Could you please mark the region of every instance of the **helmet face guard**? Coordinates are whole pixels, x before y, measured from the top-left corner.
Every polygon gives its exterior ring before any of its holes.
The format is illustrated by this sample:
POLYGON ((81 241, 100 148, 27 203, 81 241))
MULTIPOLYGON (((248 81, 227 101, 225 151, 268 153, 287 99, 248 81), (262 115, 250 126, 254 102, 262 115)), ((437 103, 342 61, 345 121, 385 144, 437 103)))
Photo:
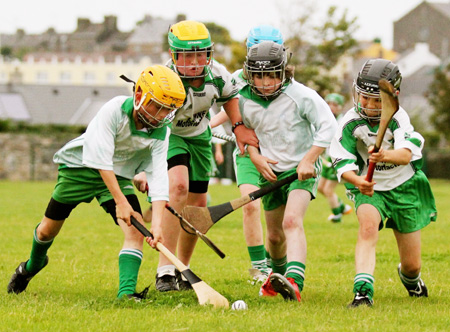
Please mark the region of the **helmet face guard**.
POLYGON ((213 46, 205 49, 179 50, 171 50, 171 54, 173 62, 175 65, 175 69, 179 76, 183 78, 190 78, 203 77, 207 75, 206 67, 212 68, 212 62, 213 46))
POLYGON ((382 59, 369 59, 363 66, 356 79, 353 84, 353 99, 354 107, 361 117, 370 121, 375 122, 380 120, 382 109, 363 107, 361 103, 362 99, 368 101, 372 100, 373 104, 377 103, 381 106, 380 92, 378 82, 381 79, 385 79, 393 85, 395 89, 399 90, 401 85, 402 77, 397 65, 388 60, 382 59))
MULTIPOLYGON (((367 108, 362 106, 361 100, 363 99, 368 100, 373 99, 373 104, 379 103, 381 107, 380 97, 380 93, 373 93, 367 92, 362 89, 358 87, 358 85, 354 82, 352 90, 353 101, 355 109, 359 113, 361 117, 369 121, 374 122, 378 122, 381 117, 382 108, 367 108), (370 116, 367 114, 371 114, 370 116)), ((366 102, 366 104, 371 102, 366 102)))
POLYGON ((171 110, 170 113, 161 120, 158 119, 158 114, 163 110, 168 108, 160 103, 153 99, 152 99, 148 105, 154 103, 157 105, 158 109, 155 115, 153 115, 146 110, 142 105, 142 103, 139 103, 138 107, 135 103, 135 109, 137 113, 138 118, 142 125, 147 128, 154 129, 161 128, 170 124, 173 120, 176 114, 177 109, 173 109, 169 108, 171 110), (144 112, 147 116, 152 121, 149 121, 143 114, 144 112))
POLYGON ((147 67, 141 74, 135 86, 135 93, 133 99, 134 109, 137 113, 138 119, 145 127, 154 129, 163 127, 173 121, 177 109, 183 105, 186 95, 182 82, 178 75, 169 68, 160 65, 147 67), (170 112, 166 117, 161 120, 158 119, 158 114, 163 110, 169 110, 170 112), (153 115, 145 109, 150 105, 154 105, 157 110, 153 115), (139 102, 136 98, 136 92, 140 92, 141 96, 139 102), (148 121, 144 114, 153 121, 148 121))
POLYGON ((214 48, 214 44, 211 41, 210 35, 208 30, 204 24, 196 21, 181 21, 171 26, 168 35, 168 39, 172 60, 175 65, 175 68, 180 77, 185 78, 205 77, 207 74, 205 67, 212 67, 212 61, 214 48))
POLYGON ((282 87, 286 81, 286 77, 285 70, 287 62, 287 58, 285 49, 282 45, 269 41, 264 41, 255 45, 254 45, 249 49, 244 66, 244 70, 253 93, 265 99, 273 99, 281 93, 282 87), (278 82, 271 86, 263 85, 258 85, 255 79, 262 83, 266 77, 273 79, 277 79, 278 82), (272 92, 264 92, 265 89, 272 90, 272 92))

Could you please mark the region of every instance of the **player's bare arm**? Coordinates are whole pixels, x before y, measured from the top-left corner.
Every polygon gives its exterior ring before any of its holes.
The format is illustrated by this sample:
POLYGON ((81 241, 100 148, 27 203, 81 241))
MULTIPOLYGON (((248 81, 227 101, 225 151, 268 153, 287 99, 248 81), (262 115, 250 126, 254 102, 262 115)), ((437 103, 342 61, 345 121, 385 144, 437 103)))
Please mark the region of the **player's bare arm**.
POLYGON ((226 112, 222 111, 221 111, 214 115, 210 121, 210 124, 211 128, 214 128, 230 120, 226 112))
POLYGON ((314 166, 315 163, 325 149, 321 147, 315 146, 313 145, 311 148, 303 158, 297 167, 297 172, 299 181, 305 180, 317 176, 314 166))
POLYGON ((167 201, 152 201, 152 219, 151 230, 150 230, 153 235, 153 238, 149 238, 145 240, 152 246, 155 250, 158 242, 163 242, 162 233, 162 222, 163 212, 164 212, 167 201))
POLYGON ((117 181, 116 176, 113 171, 109 170, 98 170, 105 184, 112 195, 116 204, 116 218, 122 220, 127 223, 128 226, 131 226, 130 216, 132 215, 140 221, 142 221, 142 217, 139 213, 134 211, 124 194, 122 192, 117 181))
POLYGON ((133 181, 133 183, 139 192, 146 193, 147 191, 147 178, 145 172, 142 172, 134 176, 133 181))
POLYGON ((258 149, 252 146, 248 146, 247 149, 251 159, 253 163, 261 175, 267 180, 271 182, 275 182, 277 179, 277 177, 273 171, 270 166, 270 164, 277 164, 278 162, 261 155, 258 149))
POLYGON ((342 174, 342 179, 356 186, 362 194, 372 197, 374 193, 374 185, 377 183, 373 181, 370 182, 365 179, 365 176, 359 176, 353 171, 349 171, 342 174))
POLYGON ((230 120, 233 125, 233 133, 235 134, 237 143, 241 153, 245 153, 245 144, 253 146, 257 148, 259 147, 258 143, 259 141, 254 131, 254 130, 248 128, 243 124, 241 115, 239 111, 238 100, 237 98, 233 98, 223 105, 224 109, 230 120))
POLYGON ((382 148, 377 152, 373 152, 374 148, 372 145, 368 150, 370 154, 369 161, 375 163, 382 162, 394 164, 399 165, 407 165, 411 161, 412 155, 411 151, 406 148, 397 149, 393 150, 386 150, 382 148))

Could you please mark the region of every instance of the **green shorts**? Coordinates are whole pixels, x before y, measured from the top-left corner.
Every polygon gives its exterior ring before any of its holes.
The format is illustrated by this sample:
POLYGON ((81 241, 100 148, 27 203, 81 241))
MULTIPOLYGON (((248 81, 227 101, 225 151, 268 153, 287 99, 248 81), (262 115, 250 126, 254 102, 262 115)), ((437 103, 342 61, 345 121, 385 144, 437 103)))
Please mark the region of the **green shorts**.
POLYGON ((183 137, 175 135, 170 135, 169 142, 168 156, 167 160, 177 155, 186 154, 190 155, 189 164, 189 181, 208 181, 212 175, 212 167, 211 160, 213 160, 211 141, 211 131, 209 127, 205 132, 198 136, 192 137, 183 137))
POLYGON ((357 188, 347 190, 347 195, 355 204, 356 211, 361 204, 369 204, 374 206, 379 212, 381 217, 379 230, 383 229, 383 221, 386 221, 385 227, 394 229, 402 233, 410 233, 421 229, 428 225, 431 221, 436 221, 437 213, 434 197, 429 183, 427 178, 422 171, 417 171, 413 177, 401 185, 389 191, 376 191, 372 197, 361 194, 357 188))
MULTIPOLYGON (((260 199, 262 199, 263 207, 265 211, 270 211, 275 209, 281 206, 286 204, 290 192, 297 189, 302 189, 310 192, 311 196, 311 200, 315 198, 317 193, 318 182, 320 177, 317 177, 302 181, 296 180, 289 184, 287 184, 275 191, 267 194, 260 199)), ((279 180, 283 179, 295 173, 297 169, 293 169, 288 171, 280 173, 276 172, 277 178, 279 180)), ((260 179, 260 188, 271 183, 265 179, 261 176, 260 179)))
MULTIPOLYGON (((61 203, 68 204, 77 204, 83 202, 89 203, 95 198, 97 199, 100 205, 105 202, 114 199, 104 182, 98 170, 89 168, 66 168, 60 167, 58 174, 58 178, 52 196, 53 199, 61 203)), ((116 175, 120 188, 124 195, 129 195, 134 194, 134 188, 131 180, 116 175)))
POLYGON ((236 180, 238 187, 242 184, 250 184, 258 187, 261 185, 259 184, 260 178, 260 174, 252 162, 250 156, 247 154, 243 156, 239 155, 239 149, 236 148, 233 153, 235 170, 236 180))
MULTIPOLYGON (((334 181, 338 181, 336 170, 332 167, 327 167, 323 162, 322 165, 322 169, 321 176, 326 179, 329 180, 334 181)), ((327 157, 329 158, 326 158, 327 161, 331 162, 331 158, 327 157)))

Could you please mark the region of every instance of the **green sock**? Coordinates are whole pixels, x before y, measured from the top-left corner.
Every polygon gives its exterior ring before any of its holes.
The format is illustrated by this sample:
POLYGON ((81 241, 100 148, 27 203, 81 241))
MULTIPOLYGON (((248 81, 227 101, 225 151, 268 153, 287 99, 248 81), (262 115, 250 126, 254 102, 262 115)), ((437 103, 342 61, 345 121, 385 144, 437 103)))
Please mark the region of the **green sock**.
POLYGON ((265 247, 264 249, 266 260, 267 267, 270 269, 272 268, 272 260, 270 254, 266 249, 265 247))
POLYGON ((345 205, 341 199, 339 198, 338 197, 339 206, 335 208, 332 208, 332 212, 334 215, 338 215, 342 213, 345 209, 345 205))
POLYGON ((288 256, 284 256, 284 257, 280 259, 276 259, 272 258, 272 268, 274 273, 278 273, 284 275, 286 271, 287 257, 288 256))
POLYGON ((294 279, 299 288, 300 292, 302 291, 304 285, 305 273, 305 266, 303 263, 296 261, 292 261, 287 263, 287 267, 286 276, 294 279))
POLYGON ((34 229, 34 233, 32 247, 30 257, 25 267, 28 272, 32 273, 36 273, 40 271, 44 265, 49 247, 53 244, 53 239, 48 241, 42 241, 37 238, 36 230, 39 225, 34 229))
POLYGON ((138 274, 141 263, 143 256, 142 250, 134 249, 122 249, 119 254, 119 288, 117 298, 121 298, 123 295, 135 293, 138 278, 138 274))
POLYGON ((373 299, 374 291, 374 286, 373 288, 374 281, 375 281, 373 276, 369 274, 365 273, 360 273, 355 275, 354 282, 354 286, 353 291, 354 293, 359 292, 365 294, 367 294, 371 300, 373 299))
POLYGON ((420 272, 417 276, 413 277, 408 277, 401 272, 401 269, 399 272, 399 276, 403 284, 408 290, 410 289, 414 289, 416 288, 421 276, 420 272))
POLYGON ((258 245, 260 246, 249 246, 248 249, 249 254, 251 261, 252 267, 259 270, 264 272, 268 272, 268 269, 265 256, 265 249, 263 245, 258 245))

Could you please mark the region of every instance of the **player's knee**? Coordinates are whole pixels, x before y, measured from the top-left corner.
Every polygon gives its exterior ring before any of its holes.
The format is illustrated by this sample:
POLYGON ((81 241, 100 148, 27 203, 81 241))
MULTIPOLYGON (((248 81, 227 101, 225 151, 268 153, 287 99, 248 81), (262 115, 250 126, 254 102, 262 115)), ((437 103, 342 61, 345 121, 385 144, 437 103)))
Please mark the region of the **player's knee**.
POLYGON ((276 246, 280 245, 284 241, 284 237, 281 232, 269 232, 267 235, 267 240, 272 246, 276 246))
POLYGON ((322 192, 324 196, 329 197, 333 196, 334 192, 333 189, 327 187, 325 188, 324 188, 322 192))
POLYGON ((57 230, 53 229, 50 227, 42 223, 41 223, 36 230, 36 234, 38 239, 41 241, 50 241, 54 239, 57 235, 59 233, 59 229, 57 230))
POLYGON ((188 188, 187 183, 177 183, 177 184, 171 187, 170 188, 170 193, 177 197, 184 197, 188 195, 188 188))
POLYGON ((125 229, 124 234, 125 241, 130 244, 134 243, 132 244, 138 245, 143 243, 144 237, 136 228, 132 226, 125 229))
POLYGON ((369 241, 377 241, 378 237, 378 227, 377 227, 373 225, 361 224, 359 230, 359 236, 362 240, 369 241))
POLYGON ((260 205, 259 201, 252 201, 251 203, 244 205, 243 210, 243 212, 247 215, 259 215, 260 213, 260 205))
POLYGON ((303 231, 303 227, 301 219, 293 215, 285 215, 283 221, 283 228, 286 232, 287 231, 295 229, 299 229, 302 231, 303 231))

